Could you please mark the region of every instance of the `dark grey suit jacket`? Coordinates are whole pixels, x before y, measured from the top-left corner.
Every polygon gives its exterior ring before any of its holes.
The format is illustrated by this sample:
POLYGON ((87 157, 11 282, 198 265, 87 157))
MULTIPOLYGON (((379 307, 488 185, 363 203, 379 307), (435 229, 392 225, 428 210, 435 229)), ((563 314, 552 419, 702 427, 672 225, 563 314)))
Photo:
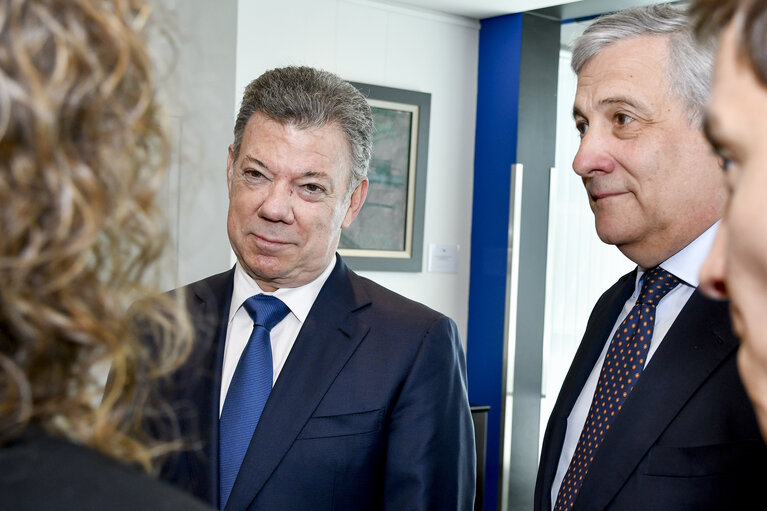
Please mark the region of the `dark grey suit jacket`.
MULTIPOLYGON (((464 356, 455 324, 447 317, 352 273, 339 258, 307 317, 268 400, 226 507, 228 511, 417 510, 471 510, 475 488, 475 459, 473 429, 468 400, 464 356)), ((186 368, 177 374, 175 388, 166 395, 181 404, 180 427, 187 436, 202 438, 199 450, 171 459, 165 470, 166 478, 215 504, 218 490, 217 458, 220 373, 233 280, 232 270, 187 286, 188 305, 197 329, 198 350, 186 368)))
MULTIPOLYGON (((756 502, 767 476, 767 451, 761 439, 753 410, 737 374, 736 361, 737 340, 731 330, 727 303, 709 300, 696 290, 678 316, 632 391, 598 451, 580 490, 573 510, 699 511, 744 509, 756 502)), ((585 334, 561 389, 546 429, 535 491, 535 511, 551 510, 550 494, 564 439, 568 417, 602 350, 624 304, 633 292, 636 273, 631 271, 599 298, 588 323, 585 334)))

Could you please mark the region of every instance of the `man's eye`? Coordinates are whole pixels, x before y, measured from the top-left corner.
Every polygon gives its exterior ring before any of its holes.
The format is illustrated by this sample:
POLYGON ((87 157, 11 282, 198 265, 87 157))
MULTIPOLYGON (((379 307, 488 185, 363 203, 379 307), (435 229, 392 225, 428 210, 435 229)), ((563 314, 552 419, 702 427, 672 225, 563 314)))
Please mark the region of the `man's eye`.
POLYGON ((244 173, 246 177, 253 178, 260 178, 264 177, 262 173, 260 171, 253 169, 246 169, 242 172, 244 173))
POLYGON ((624 126, 634 120, 632 117, 624 113, 617 113, 615 116, 615 120, 618 125, 620 126, 624 126))
POLYGON ((324 188, 316 184, 310 183, 304 185, 304 189, 311 193, 320 193, 324 191, 324 188))
POLYGON ((585 121, 576 121, 576 129, 582 138, 586 134, 588 130, 588 123, 585 121))

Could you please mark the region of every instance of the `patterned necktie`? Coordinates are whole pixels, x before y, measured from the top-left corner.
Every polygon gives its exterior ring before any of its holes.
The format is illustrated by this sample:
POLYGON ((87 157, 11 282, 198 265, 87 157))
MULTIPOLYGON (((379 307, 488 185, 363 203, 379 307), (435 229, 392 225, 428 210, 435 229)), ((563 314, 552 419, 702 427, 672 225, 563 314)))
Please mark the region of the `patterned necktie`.
POLYGON ((254 326, 247 344, 238 362, 226 396, 219 423, 219 509, 224 508, 252 437, 272 388, 273 368, 270 338, 270 330, 288 314, 289 308, 276 297, 259 294, 248 298, 243 306, 253 320, 254 326))
POLYGON ((620 410, 643 370, 653 333, 656 307, 658 303, 664 296, 678 285, 680 280, 659 266, 646 272, 640 294, 634 306, 616 331, 605 357, 589 412, 574 453, 558 493, 554 511, 567 511, 571 510, 597 449, 601 444, 615 416, 620 410))

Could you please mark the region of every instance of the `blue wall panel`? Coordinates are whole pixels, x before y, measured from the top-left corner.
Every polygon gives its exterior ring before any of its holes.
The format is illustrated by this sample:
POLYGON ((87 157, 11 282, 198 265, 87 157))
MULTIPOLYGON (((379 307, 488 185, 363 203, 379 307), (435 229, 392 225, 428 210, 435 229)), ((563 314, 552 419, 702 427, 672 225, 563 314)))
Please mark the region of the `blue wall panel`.
POLYGON ((474 191, 472 225, 472 250, 470 276, 467 358, 470 402, 474 405, 489 405, 484 511, 498 510, 500 456, 501 452, 500 437, 502 424, 504 324, 506 301, 506 280, 510 179, 510 167, 516 160, 522 19, 521 13, 482 20, 479 45, 478 91, 474 175, 474 191))

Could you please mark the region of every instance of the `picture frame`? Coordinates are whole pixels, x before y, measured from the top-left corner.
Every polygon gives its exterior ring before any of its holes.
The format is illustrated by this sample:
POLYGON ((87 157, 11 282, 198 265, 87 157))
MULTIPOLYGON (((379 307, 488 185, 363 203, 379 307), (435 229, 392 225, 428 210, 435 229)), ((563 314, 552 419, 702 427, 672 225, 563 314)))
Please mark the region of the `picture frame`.
POLYGON ((369 184, 367 199, 355 221, 342 232, 338 252, 352 269, 366 271, 385 271, 418 272, 422 271, 423 251, 423 236, 431 95, 426 93, 349 81, 367 98, 372 110, 375 124, 372 157, 368 174, 369 184))

